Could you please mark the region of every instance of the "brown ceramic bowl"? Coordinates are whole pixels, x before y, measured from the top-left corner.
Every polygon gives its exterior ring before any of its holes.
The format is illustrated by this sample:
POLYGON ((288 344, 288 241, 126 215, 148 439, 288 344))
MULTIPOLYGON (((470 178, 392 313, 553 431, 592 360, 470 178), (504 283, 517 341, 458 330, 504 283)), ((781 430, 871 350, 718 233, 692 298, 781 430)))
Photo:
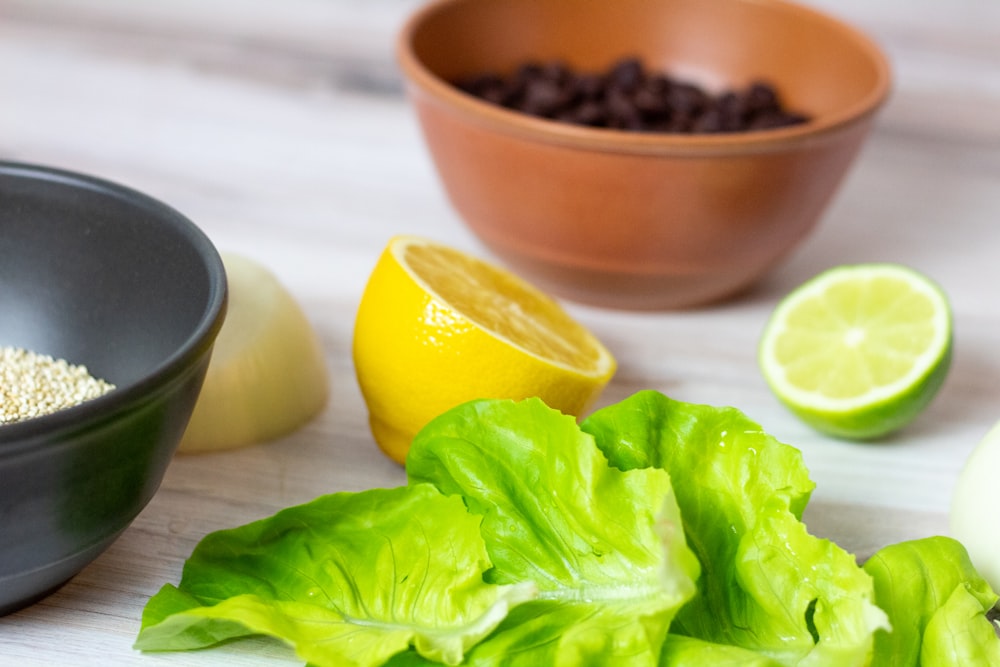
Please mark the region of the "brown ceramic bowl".
POLYGON ((815 226, 853 162, 890 87, 890 69, 881 50, 857 30, 815 10, 780 0, 437 0, 417 11, 401 30, 396 52, 429 149, 453 207, 485 245, 517 272, 555 295, 594 305, 630 309, 668 309, 700 305, 730 296, 751 285, 802 241, 815 226), (600 71, 624 56, 640 57, 649 69, 660 70, 713 91, 744 87, 761 78, 776 86, 786 106, 812 117, 806 124, 767 131, 704 135, 630 132, 586 127, 535 117, 480 100, 451 85, 456 79, 486 71, 511 72, 528 60, 560 60, 577 70, 600 71))

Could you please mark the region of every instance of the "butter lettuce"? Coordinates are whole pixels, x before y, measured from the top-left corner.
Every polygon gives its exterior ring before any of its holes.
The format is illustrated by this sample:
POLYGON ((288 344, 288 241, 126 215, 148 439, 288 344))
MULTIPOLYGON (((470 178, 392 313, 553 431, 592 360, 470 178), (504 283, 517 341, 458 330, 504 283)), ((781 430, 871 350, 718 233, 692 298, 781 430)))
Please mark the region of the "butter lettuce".
POLYGON ((508 607, 535 595, 532 585, 499 586, 483 581, 483 572, 491 567, 479 529, 479 518, 468 513, 460 498, 446 497, 429 484, 328 495, 242 527, 213 533, 202 540, 186 562, 179 586, 167 585, 147 602, 135 647, 146 651, 194 649, 250 634, 266 634, 288 642, 302 659, 317 665, 376 666, 412 646, 423 657, 449 665, 460 664, 466 649, 479 641, 507 616, 508 607))
POLYGON ((198 649, 256 633, 286 641, 312 667, 431 667, 442 664, 476 667, 912 667, 975 665, 1000 667, 1000 643, 988 618, 998 598, 973 568, 962 546, 944 537, 887 546, 860 568, 854 557, 830 541, 811 536, 801 518, 814 487, 799 451, 774 439, 738 410, 681 403, 649 390, 597 411, 579 423, 537 401, 478 400, 457 407, 430 422, 412 442, 404 487, 327 495, 254 523, 206 535, 186 562, 179 584, 165 586, 146 604, 136 647, 145 651, 198 649))
POLYGON ((831 542, 811 536, 800 519, 813 488, 799 450, 775 440, 738 410, 681 403, 649 390, 594 413, 581 424, 584 431, 592 434, 612 465, 627 470, 654 468, 669 471, 689 542, 703 567, 696 596, 678 613, 670 632, 753 651, 783 665, 868 666, 876 630, 888 628, 885 614, 875 603, 872 579, 857 564, 855 558, 831 542))
POLYGON ((665 639, 660 663, 662 667, 781 667, 781 663, 750 650, 739 647, 714 643, 679 634, 671 634, 665 639))
POLYGON ((877 601, 888 613, 895 632, 877 634, 874 664, 929 667, 1000 667, 1000 642, 987 614, 997 603, 998 595, 975 569, 964 546, 949 537, 936 536, 894 544, 880 549, 865 563, 864 568, 874 578, 877 601))
POLYGON ((482 516, 482 532, 493 567, 486 578, 495 584, 514 585, 530 580, 538 587, 539 599, 521 606, 493 635, 470 652, 469 665, 617 665, 657 665, 662 641, 678 609, 693 595, 699 565, 687 546, 669 474, 657 468, 625 472, 611 467, 590 436, 581 432, 574 418, 556 412, 537 399, 522 401, 475 401, 440 416, 423 429, 412 443, 406 466, 411 483, 432 483, 444 493, 462 496, 471 512, 482 516))

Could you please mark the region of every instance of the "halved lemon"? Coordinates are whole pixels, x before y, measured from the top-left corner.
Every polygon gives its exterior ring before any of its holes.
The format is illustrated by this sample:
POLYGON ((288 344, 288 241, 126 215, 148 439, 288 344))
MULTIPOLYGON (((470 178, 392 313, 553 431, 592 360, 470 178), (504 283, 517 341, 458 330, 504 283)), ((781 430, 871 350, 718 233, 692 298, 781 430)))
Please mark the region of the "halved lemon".
POLYGON ((461 403, 478 398, 541 398, 549 407, 580 417, 595 401, 617 368, 613 356, 591 332, 571 317, 556 301, 512 273, 460 251, 425 239, 400 235, 390 240, 372 271, 357 312, 353 343, 353 358, 359 386, 367 406, 372 434, 379 447, 392 459, 403 464, 413 436, 432 418, 461 403))
POLYGON ((779 303, 763 331, 758 359, 764 376, 776 396, 794 413, 821 432, 849 439, 874 439, 903 427, 921 413, 941 387, 950 366, 952 343, 952 314, 946 295, 936 283, 918 271, 896 264, 878 263, 839 266, 822 273, 795 289, 779 303))

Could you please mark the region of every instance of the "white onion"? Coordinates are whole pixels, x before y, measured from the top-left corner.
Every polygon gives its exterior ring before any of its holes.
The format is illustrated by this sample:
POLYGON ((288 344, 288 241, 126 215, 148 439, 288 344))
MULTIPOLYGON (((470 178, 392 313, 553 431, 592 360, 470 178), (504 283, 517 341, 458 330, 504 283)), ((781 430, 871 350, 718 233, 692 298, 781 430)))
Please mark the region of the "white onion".
POLYGON ((975 567, 996 592, 1000 592, 1000 485, 1000 422, 998 422, 979 443, 966 462, 959 476, 952 501, 950 516, 950 525, 952 536, 964 544, 975 567))
POLYGON ((229 287, 229 301, 226 317, 216 341, 206 378, 179 450, 184 453, 227 449, 278 438, 299 428, 322 410, 327 401, 329 385, 323 352, 318 336, 297 302, 272 272, 253 260, 230 253, 223 253, 229 287))

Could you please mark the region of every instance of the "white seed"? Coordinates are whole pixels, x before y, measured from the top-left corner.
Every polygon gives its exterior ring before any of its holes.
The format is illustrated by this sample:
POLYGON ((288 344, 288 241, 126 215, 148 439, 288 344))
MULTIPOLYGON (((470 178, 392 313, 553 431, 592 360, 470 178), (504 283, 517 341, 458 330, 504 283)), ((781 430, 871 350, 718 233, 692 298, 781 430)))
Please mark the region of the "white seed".
POLYGON ((90 375, 86 367, 20 348, 0 346, 0 426, 52 413, 100 396, 114 389, 114 385, 90 375))

